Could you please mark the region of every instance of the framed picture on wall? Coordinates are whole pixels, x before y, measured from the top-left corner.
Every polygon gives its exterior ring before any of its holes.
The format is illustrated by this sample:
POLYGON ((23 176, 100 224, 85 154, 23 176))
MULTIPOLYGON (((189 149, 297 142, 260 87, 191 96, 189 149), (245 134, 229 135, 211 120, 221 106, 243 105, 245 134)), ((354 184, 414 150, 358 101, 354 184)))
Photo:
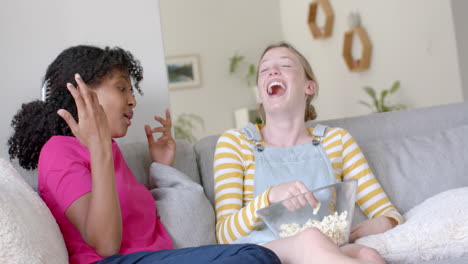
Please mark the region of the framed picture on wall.
POLYGON ((201 79, 199 59, 199 55, 188 55, 186 56, 181 56, 167 57, 166 61, 168 76, 169 85, 169 89, 188 88, 198 87, 201 86, 201 79))

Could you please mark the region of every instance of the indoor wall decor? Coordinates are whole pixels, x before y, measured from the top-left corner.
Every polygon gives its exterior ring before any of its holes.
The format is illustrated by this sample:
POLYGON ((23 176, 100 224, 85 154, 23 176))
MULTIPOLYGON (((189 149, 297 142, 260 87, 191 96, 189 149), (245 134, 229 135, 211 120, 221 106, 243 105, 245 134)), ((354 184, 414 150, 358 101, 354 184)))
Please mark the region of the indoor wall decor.
POLYGON ((199 57, 198 55, 186 55, 188 56, 167 57, 166 62, 168 75, 169 87, 170 89, 199 87, 201 84, 199 57))
POLYGON ((308 23, 309 27, 314 39, 323 39, 331 36, 334 20, 334 13, 332 8, 328 0, 317 0, 313 2, 309 5, 308 23), (325 16, 325 24, 321 28, 317 22, 317 13, 320 7, 321 11, 322 10, 325 16))
POLYGON ((349 18, 351 29, 344 33, 343 48, 343 57, 348 68, 352 72, 360 72, 365 70, 370 67, 370 62, 372 51, 372 46, 365 30, 361 25, 360 17, 358 13, 352 13, 349 18), (362 52, 360 58, 354 58, 352 53, 353 45, 353 38, 357 36, 362 46, 362 52))

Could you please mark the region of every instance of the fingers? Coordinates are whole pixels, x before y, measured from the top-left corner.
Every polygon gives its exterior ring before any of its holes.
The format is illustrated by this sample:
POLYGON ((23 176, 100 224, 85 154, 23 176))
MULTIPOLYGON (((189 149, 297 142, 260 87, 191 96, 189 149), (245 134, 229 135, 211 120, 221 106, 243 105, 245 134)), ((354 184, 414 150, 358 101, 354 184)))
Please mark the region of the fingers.
POLYGON ((309 191, 305 184, 303 182, 299 181, 298 180, 295 184, 293 191, 293 194, 297 196, 297 202, 301 207, 307 204, 306 198, 304 196, 305 193, 309 191))
POLYGON ((349 242, 352 243, 361 236, 360 235, 361 224, 358 225, 352 228, 349 239, 349 242))
POLYGON ((169 141, 172 139, 172 136, 169 134, 164 133, 165 130, 167 133, 167 129, 162 127, 151 129, 149 125, 145 125, 145 133, 147 137, 148 143, 151 144, 156 142, 157 143, 169 141), (164 134, 156 140, 154 140, 153 133, 155 133, 156 132, 161 132, 164 134))
POLYGON ((76 81, 78 86, 78 90, 82 95, 85 103, 89 106, 94 104, 95 102, 96 104, 96 99, 97 99, 95 94, 82 79, 80 75, 77 72, 75 75, 75 81, 76 81))
POLYGON ((307 203, 307 199, 306 201, 305 194, 303 193, 297 196, 297 200, 299 204, 301 207, 306 205, 307 203))
POLYGON ((314 210, 314 212, 316 208, 318 212, 319 202, 315 196, 314 196, 313 192, 306 192, 304 196, 307 202, 314 210))
POLYGON ((154 119, 160 123, 161 123, 162 126, 170 129, 171 126, 170 125, 168 121, 158 116, 155 116, 154 119))
POLYGON ((78 85, 76 88, 72 83, 67 83, 67 87, 74 99, 79 115, 86 115, 85 109, 91 110, 91 113, 102 110, 98 100, 97 96, 94 91, 91 90, 86 83, 82 79, 79 73, 75 74, 75 79, 78 85))
POLYGON ((58 115, 61 116, 70 128, 74 136, 78 138, 79 130, 78 124, 73 117, 68 111, 63 109, 59 109, 57 112, 58 115))
POLYGON ((319 210, 319 203, 318 199, 314 196, 313 192, 309 191, 305 184, 299 181, 294 182, 286 193, 286 197, 293 197, 284 201, 283 204, 289 211, 294 211, 307 205, 309 205, 313 208, 315 213, 319 210))
POLYGON ((165 115, 166 119, 163 118, 155 115, 154 119, 159 122, 162 126, 163 127, 158 127, 151 129, 150 127, 148 131, 146 127, 145 128, 148 137, 149 133, 156 133, 158 132, 163 134, 162 135, 162 136, 155 141, 159 142, 164 141, 168 141, 172 139, 172 135, 171 130, 172 124, 171 117, 169 109, 167 109, 165 113, 165 115))
POLYGON ((302 194, 297 194, 298 190, 293 189, 292 191, 288 191, 287 194, 288 197, 292 197, 288 199, 282 204, 290 211, 294 211, 299 209, 306 205, 306 201, 302 194))
POLYGON ((168 108, 165 112, 165 115, 166 119, 161 118, 163 117, 156 116, 153 118, 166 128, 170 130, 172 126, 172 123, 170 111, 168 108))
POLYGON ((73 84, 69 83, 67 83, 67 88, 72 95, 72 96, 74 99, 78 112, 83 111, 81 110, 85 109, 85 105, 86 105, 83 98, 81 94, 78 90, 73 84))
POLYGON ((354 243, 354 242, 358 237, 358 236, 357 232, 352 232, 351 234, 350 232, 349 241, 350 243, 354 243))
MULTIPOLYGON (((164 137, 168 136, 171 137, 171 129, 168 127, 160 127, 152 128, 148 125, 145 125, 145 131, 147 136, 152 135, 154 133, 158 133, 158 132, 163 134, 162 136, 164 137)), ((159 138, 161 139, 163 137, 159 138)))
POLYGON ((305 184, 304 183, 300 181, 296 181, 295 183, 295 187, 297 190, 297 194, 301 194, 309 191, 305 184))
POLYGON ((166 111, 166 120, 168 124, 169 129, 170 128, 172 127, 172 123, 170 111, 168 108, 166 111))
POLYGON ((170 128, 164 127, 159 127, 151 129, 152 133, 160 132, 164 134, 166 134, 170 133, 170 128))
POLYGON ((165 135, 157 139, 157 142, 166 142, 172 139, 172 137, 168 135, 165 135))
POLYGON ((147 137, 148 143, 148 144, 152 145, 150 144, 154 143, 153 133, 149 125, 145 125, 144 128, 145 128, 145 132, 147 137))
POLYGON ((359 224, 353 227, 351 231, 351 232, 355 232, 356 231, 361 227, 362 224, 363 223, 359 224))
POLYGON ((298 197, 292 197, 294 198, 290 198, 289 201, 291 206, 293 210, 293 211, 301 208, 301 204, 298 199, 298 197))
POLYGON ((284 201, 283 200, 282 204, 288 211, 292 212, 296 210, 296 205, 290 200, 292 199, 289 199, 284 201))

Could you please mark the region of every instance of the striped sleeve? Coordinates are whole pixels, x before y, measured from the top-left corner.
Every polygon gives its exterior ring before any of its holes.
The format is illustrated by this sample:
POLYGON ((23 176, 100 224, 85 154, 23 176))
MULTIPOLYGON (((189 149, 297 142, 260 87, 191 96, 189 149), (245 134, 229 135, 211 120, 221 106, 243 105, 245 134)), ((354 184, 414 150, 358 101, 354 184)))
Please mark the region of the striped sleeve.
POLYGON ((352 136, 346 130, 335 128, 330 131, 324 141, 324 146, 327 153, 332 161, 332 166, 338 179, 343 180, 358 179, 358 185, 356 202, 367 216, 373 218, 383 215, 393 219, 399 224, 404 222, 403 218, 393 205, 387 196, 371 170, 366 159, 352 136), (341 159, 336 157, 341 155, 341 159))
POLYGON ((254 168, 253 152, 247 141, 238 130, 229 130, 222 135, 218 140, 215 151, 214 164, 215 209, 216 213, 216 237, 219 244, 229 244, 259 228, 261 220, 255 212, 259 209, 268 206, 268 197, 269 189, 257 197, 253 198, 253 174, 254 168))

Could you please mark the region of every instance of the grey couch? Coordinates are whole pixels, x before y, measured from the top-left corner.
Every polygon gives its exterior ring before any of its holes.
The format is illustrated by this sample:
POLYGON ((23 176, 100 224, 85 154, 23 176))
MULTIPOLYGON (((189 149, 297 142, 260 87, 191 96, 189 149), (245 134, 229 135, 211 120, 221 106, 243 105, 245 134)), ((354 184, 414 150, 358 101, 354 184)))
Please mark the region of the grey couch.
MULTIPOLYGON (((345 128, 353 135, 364 153, 373 171, 393 203, 402 214, 429 197, 443 191, 468 185, 468 102, 434 107, 368 115, 359 117, 322 121, 318 122, 330 126, 345 128)), ((203 184, 206 195, 212 204, 214 200, 213 175, 213 164, 214 150, 218 135, 214 135, 202 139, 194 145, 194 153, 189 154, 190 150, 177 150, 185 152, 184 156, 196 157, 198 168, 198 176, 192 171, 196 168, 191 158, 184 161, 178 160, 175 166, 203 184)), ((468 253, 461 258, 425 261, 423 263, 468 263, 468 253)), ((353 225, 360 223, 367 218, 360 209, 356 208, 353 225)), ((311 127, 317 122, 308 123, 311 127)))
MULTIPOLYGON (((462 134, 468 131, 468 102, 434 107, 376 114, 358 117, 324 121, 320 121, 321 124, 345 128, 353 135, 367 158, 372 169, 393 203, 402 214, 429 197, 446 190, 468 185, 467 167, 468 163, 468 144, 467 139, 468 133, 462 134)), ((194 186, 201 185, 207 198, 212 206, 214 199, 213 176, 213 164, 214 150, 218 135, 213 135, 200 140, 194 145, 181 141, 177 141, 177 152, 174 167, 188 176, 193 182, 194 186)), ((129 165, 139 181, 149 186, 149 177, 148 168, 150 164, 146 143, 121 144, 122 150, 129 165)), ((186 237, 183 244, 178 242, 178 246, 196 245, 214 242, 214 215, 213 208, 209 206, 209 213, 204 214, 205 234, 201 232, 197 233, 198 238, 191 240, 186 237)), ((425 261, 420 263, 468 263, 468 254, 464 254, 461 258, 425 261)), ((32 187, 36 186, 35 173, 20 171, 32 187)), ((356 209, 354 218, 353 225, 363 221, 365 217, 360 209, 356 209)), ((192 219, 192 224, 186 229, 198 229, 197 219, 192 219)), ((312 126, 317 122, 312 122, 308 124, 312 126)))

